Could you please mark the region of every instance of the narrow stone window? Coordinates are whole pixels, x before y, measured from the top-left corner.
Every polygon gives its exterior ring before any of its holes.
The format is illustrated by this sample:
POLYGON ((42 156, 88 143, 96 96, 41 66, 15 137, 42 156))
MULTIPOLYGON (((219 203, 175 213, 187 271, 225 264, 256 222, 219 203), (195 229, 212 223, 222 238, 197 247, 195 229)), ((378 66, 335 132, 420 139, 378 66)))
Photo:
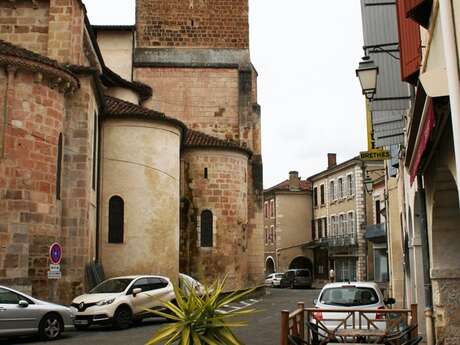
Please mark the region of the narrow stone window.
POLYGON ((204 210, 201 214, 201 247, 212 247, 213 245, 213 215, 211 211, 209 210, 204 210))
POLYGON ((59 200, 61 199, 61 185, 62 165, 62 160, 63 144, 63 140, 62 133, 59 134, 58 145, 57 157, 56 174, 56 199, 59 200))
POLYGON ((208 168, 206 168, 208 167, 204 168, 204 178, 207 179, 208 179, 208 168))
POLYGON ((109 201, 109 228, 108 243, 123 243, 124 231, 124 202, 122 198, 118 196, 112 196, 109 201))

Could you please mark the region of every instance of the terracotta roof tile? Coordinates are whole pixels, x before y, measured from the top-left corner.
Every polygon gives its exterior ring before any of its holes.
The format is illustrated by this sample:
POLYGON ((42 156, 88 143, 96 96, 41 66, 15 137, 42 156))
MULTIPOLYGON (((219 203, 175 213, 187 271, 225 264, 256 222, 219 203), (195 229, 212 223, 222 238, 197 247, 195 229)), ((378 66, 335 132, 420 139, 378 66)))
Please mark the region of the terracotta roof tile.
POLYGON ((31 61, 36 62, 52 67, 71 74, 70 70, 69 70, 57 62, 57 61, 31 51, 8 42, 0 39, 0 54, 18 58, 25 59, 31 61))
MULTIPOLYGON (((289 191, 289 181, 288 179, 274 186, 264 190, 264 192, 279 191, 289 191)), ((312 186, 311 182, 307 180, 300 180, 300 190, 303 191, 307 191, 311 190, 312 186)))
POLYGON ((106 104, 106 111, 104 114, 105 117, 115 118, 120 117, 120 118, 127 117, 133 117, 156 120, 168 122, 180 127, 185 131, 187 129, 184 123, 176 119, 168 117, 163 113, 148 109, 138 105, 116 98, 109 96, 105 96, 106 104))
POLYGON ((59 83, 60 81, 68 84, 65 88, 65 90, 71 90, 79 87, 79 81, 70 69, 56 61, 47 57, 0 39, 0 65, 13 66, 34 72, 39 72, 48 77, 54 78, 59 83))
POLYGON ((194 148, 206 148, 210 147, 214 148, 231 149, 243 152, 247 154, 252 155, 252 151, 234 141, 228 140, 223 140, 206 134, 198 131, 188 129, 186 134, 185 143, 185 147, 194 148))

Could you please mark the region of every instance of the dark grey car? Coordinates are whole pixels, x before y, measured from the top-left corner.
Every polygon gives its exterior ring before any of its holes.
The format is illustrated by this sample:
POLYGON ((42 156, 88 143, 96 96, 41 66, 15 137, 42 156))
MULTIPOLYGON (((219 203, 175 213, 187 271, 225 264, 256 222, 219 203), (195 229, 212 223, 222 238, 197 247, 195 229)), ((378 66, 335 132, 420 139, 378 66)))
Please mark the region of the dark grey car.
POLYGON ((58 338, 65 329, 73 329, 73 314, 69 308, 64 306, 42 301, 10 288, 0 285, 0 337, 33 334, 39 334, 42 339, 47 340, 52 340, 58 338))
POLYGON ((312 277, 311 273, 309 269, 291 269, 286 271, 281 281, 281 287, 288 287, 293 288, 300 287, 311 288, 312 282, 312 277))

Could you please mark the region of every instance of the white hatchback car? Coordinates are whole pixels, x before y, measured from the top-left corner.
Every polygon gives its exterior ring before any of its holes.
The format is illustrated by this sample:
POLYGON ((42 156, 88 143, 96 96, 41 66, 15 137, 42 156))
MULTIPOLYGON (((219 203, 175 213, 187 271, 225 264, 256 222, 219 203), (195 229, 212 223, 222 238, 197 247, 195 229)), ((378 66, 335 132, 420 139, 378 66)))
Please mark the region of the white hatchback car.
POLYGON ((73 300, 71 306, 75 314, 75 319, 74 323, 76 328, 81 330, 86 329, 93 324, 111 324, 116 328, 122 329, 130 326, 133 322, 152 315, 146 311, 147 308, 152 309, 162 309, 162 302, 175 300, 175 295, 172 284, 168 278, 161 276, 146 275, 144 276, 128 276, 109 279, 96 286, 87 294, 81 295, 73 300))
MULTIPOLYGON (((316 309, 368 309, 373 310, 385 308, 385 304, 395 303, 393 299, 384 300, 384 296, 376 283, 372 282, 339 282, 326 284, 322 289, 317 300, 314 301, 316 309)), ((320 310, 314 313, 314 318, 311 322, 315 322, 315 319, 322 322, 328 329, 332 330, 336 329, 341 321, 347 317, 347 313, 343 313, 323 312, 320 310)), ((386 325, 384 320, 385 314, 366 313, 366 317, 372 320, 383 320, 373 322, 378 329, 385 329, 386 325)), ((347 328, 352 326, 352 318, 347 318, 347 328)), ((362 324, 362 328, 367 328, 367 321, 363 317, 362 324)), ((356 315, 356 320, 359 318, 356 315)))
POLYGON ((272 273, 267 276, 265 280, 265 286, 276 287, 280 287, 281 283, 281 280, 284 274, 282 273, 272 273))

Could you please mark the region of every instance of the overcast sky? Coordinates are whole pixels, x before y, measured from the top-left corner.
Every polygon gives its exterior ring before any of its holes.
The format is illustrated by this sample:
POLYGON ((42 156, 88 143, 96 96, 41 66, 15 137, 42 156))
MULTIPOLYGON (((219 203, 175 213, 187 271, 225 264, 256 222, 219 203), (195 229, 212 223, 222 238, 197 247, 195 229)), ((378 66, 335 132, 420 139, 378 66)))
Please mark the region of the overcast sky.
MULTIPOLYGON (((267 188, 286 179, 290 170, 297 170, 303 179, 325 169, 327 165, 327 152, 337 152, 339 164, 366 149, 366 134, 364 101, 355 72, 362 54, 362 34, 360 0, 334 0, 324 1, 302 0, 250 0, 250 45, 252 61, 258 72, 258 101, 262 108, 262 135, 264 174, 264 187, 267 188)), ((134 24, 135 0, 84 0, 92 24, 134 24)))

